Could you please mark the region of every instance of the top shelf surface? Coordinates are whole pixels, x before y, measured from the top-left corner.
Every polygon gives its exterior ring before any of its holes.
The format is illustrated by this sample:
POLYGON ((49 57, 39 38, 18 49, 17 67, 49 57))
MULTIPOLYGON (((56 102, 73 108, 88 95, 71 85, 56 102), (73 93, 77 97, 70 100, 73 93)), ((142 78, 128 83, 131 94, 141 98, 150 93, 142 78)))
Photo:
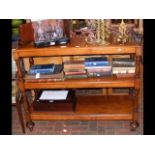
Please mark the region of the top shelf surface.
MULTIPOLYGON (((69 44, 62 46, 54 46, 41 48, 37 48, 33 46, 33 43, 20 47, 14 52, 16 58, 17 57, 37 57, 56 56, 68 56, 73 55, 71 56, 82 55, 92 55, 97 54, 95 55, 104 54, 132 54, 137 53, 136 49, 140 47, 142 47, 141 46, 134 44, 121 45, 119 44, 100 45, 89 45, 85 42, 84 38, 76 37, 78 38, 71 39, 69 44)), ((139 55, 141 54, 139 53, 138 53, 139 55)))

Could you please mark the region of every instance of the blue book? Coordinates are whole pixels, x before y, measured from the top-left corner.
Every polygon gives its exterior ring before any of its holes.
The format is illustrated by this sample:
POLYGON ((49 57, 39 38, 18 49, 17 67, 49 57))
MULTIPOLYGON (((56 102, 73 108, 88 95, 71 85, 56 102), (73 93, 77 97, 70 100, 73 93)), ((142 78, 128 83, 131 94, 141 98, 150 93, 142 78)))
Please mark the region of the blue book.
POLYGON ((84 65, 88 67, 89 66, 108 66, 109 65, 109 61, 108 61, 107 57, 89 57, 91 58, 86 58, 84 64, 84 65))
POLYGON ((54 71, 55 65, 53 64, 46 64, 42 65, 34 65, 30 68, 30 72, 28 73, 32 74, 36 74, 38 73, 43 74, 47 74, 55 72, 54 71))
POLYGON ((84 63, 85 67, 89 67, 92 66, 90 67, 95 66, 109 66, 110 65, 109 62, 88 62, 84 63))

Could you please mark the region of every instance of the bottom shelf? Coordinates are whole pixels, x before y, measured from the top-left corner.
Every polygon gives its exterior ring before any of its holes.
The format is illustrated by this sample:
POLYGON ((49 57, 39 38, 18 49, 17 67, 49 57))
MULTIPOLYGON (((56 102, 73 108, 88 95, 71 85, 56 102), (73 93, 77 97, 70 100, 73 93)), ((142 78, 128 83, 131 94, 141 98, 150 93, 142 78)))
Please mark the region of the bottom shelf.
POLYGON ((132 109, 134 98, 131 96, 123 95, 125 96, 95 96, 91 95, 93 96, 77 96, 77 101, 76 105, 75 112, 64 112, 38 111, 32 110, 31 112, 31 116, 32 120, 131 120, 132 118, 132 109))

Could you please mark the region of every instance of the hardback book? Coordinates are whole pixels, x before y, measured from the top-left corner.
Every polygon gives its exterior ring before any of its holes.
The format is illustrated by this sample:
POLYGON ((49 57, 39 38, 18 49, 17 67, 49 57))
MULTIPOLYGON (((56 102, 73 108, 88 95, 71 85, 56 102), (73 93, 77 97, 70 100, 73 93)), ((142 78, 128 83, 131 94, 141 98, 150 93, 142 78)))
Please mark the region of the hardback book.
POLYGON ((121 73, 122 74, 131 73, 135 73, 135 69, 125 70, 126 69, 122 70, 117 70, 113 69, 112 72, 113 74, 117 74, 121 73))
POLYGON ((84 70, 85 69, 83 65, 65 65, 64 63, 64 71, 74 70, 72 69, 77 70, 84 70))
POLYGON ((113 70, 135 70, 135 67, 112 67, 113 70))
POLYGON ((68 61, 64 62, 64 71, 78 70, 80 71, 84 70, 84 62, 82 61, 68 61))
POLYGON ((85 69, 89 70, 90 69, 104 69, 108 67, 112 67, 109 65, 107 66, 85 66, 85 69))
POLYGON ((111 60, 118 62, 133 62, 134 60, 130 58, 114 58, 111 60))
POLYGON ((41 65, 33 65, 31 68, 29 73, 30 75, 39 73, 42 74, 56 74, 60 73, 63 69, 63 65, 61 64, 45 64, 41 65))
POLYGON ((84 71, 75 71, 69 72, 65 72, 65 75, 79 75, 86 74, 86 73, 85 69, 84 71))
POLYGON ((35 74, 39 73, 42 74, 46 74, 53 73, 55 66, 54 64, 36 64, 38 65, 33 65, 30 69, 29 74, 35 74))
POLYGON ((68 79, 74 79, 83 78, 87 78, 88 77, 87 74, 83 74, 81 75, 65 75, 65 78, 68 79))
POLYGON ((126 67, 124 66, 130 67, 135 66, 135 61, 133 59, 129 58, 113 58, 112 65, 118 67, 116 66, 120 67, 118 66, 123 67, 123 66, 126 67))
POLYGON ((112 67, 110 66, 105 66, 101 68, 93 68, 95 67, 91 68, 89 68, 88 67, 87 72, 102 72, 111 71, 112 69, 112 67))
POLYGON ((135 75, 135 73, 130 73, 122 74, 120 73, 115 75, 119 78, 123 78, 122 77, 124 78, 125 77, 134 77, 135 75))
POLYGON ((98 72, 88 73, 88 77, 103 77, 112 76, 112 72, 108 72, 110 71, 106 72, 98 72))
POLYGON ((54 81, 63 81, 64 79, 64 73, 62 72, 55 74, 41 74, 38 76, 34 75, 36 74, 29 75, 31 74, 27 74, 25 77, 25 80, 29 81, 33 81, 36 80, 34 81, 41 79, 50 79, 54 81))
POLYGON ((80 60, 75 60, 73 61, 66 61, 63 63, 67 65, 68 64, 76 65, 79 64, 84 64, 84 61, 80 60))
POLYGON ((64 65, 64 72, 82 72, 86 69, 83 67, 75 67, 77 66, 73 67, 74 66, 66 67, 64 65))
POLYGON ((135 65, 135 63, 118 63, 120 62, 116 63, 118 62, 112 64, 113 67, 134 67, 135 65))
POLYGON ((64 72, 83 72, 85 70, 81 68, 82 69, 78 68, 67 68, 69 69, 64 69, 64 72))
POLYGON ((86 67, 91 66, 105 66, 109 65, 109 62, 107 57, 88 57, 90 58, 86 58, 84 64, 86 67))

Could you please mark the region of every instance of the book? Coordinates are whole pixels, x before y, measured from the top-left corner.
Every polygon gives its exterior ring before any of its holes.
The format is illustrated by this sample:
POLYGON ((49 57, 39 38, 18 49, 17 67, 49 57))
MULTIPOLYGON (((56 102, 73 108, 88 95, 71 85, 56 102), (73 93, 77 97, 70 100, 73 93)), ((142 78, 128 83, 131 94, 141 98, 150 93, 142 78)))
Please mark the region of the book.
POLYGON ((108 62, 108 58, 106 57, 87 57, 89 58, 85 58, 85 62, 103 62, 101 61, 105 62, 108 62))
POLYGON ((63 80, 64 78, 64 73, 62 72, 55 74, 39 74, 38 78, 36 74, 30 74, 32 75, 28 74, 25 76, 25 80, 32 81, 36 80, 34 81, 41 79, 51 79, 52 80, 53 78, 53 81, 63 80))
POLYGON ((87 68, 87 72, 100 72, 111 71, 112 67, 110 66, 105 66, 101 68, 97 68, 91 67, 93 68, 87 68))
POLYGON ((134 60, 130 58, 114 58, 111 60, 118 62, 134 62, 134 60))
POLYGON ((83 69, 84 71, 84 62, 82 61, 66 61, 64 64, 64 71, 78 70, 82 71, 83 69))
POLYGON ((87 74, 83 74, 81 75, 65 75, 65 78, 68 79, 75 79, 78 78, 76 79, 81 78, 87 78, 88 77, 87 74))
POLYGON ((120 74, 116 74, 117 78, 128 77, 134 77, 135 75, 135 73, 127 73, 123 74, 119 73, 120 74))
POLYGON ((98 72, 88 73, 88 77, 101 77, 108 76, 112 76, 112 72, 111 71, 109 72, 98 72))
MULTIPOLYGON (((104 69, 108 67, 109 67, 109 65, 107 66, 88 66, 84 68, 88 70, 91 69, 104 69)), ((110 67, 111 67, 111 66, 110 65, 110 67)))
POLYGON ((121 73, 121 74, 125 73, 123 74, 130 73, 135 73, 135 72, 134 68, 133 70, 124 70, 126 69, 122 70, 114 70, 113 68, 112 72, 113 74, 117 74, 121 73))
POLYGON ((65 61, 64 63, 65 65, 69 64, 74 65, 80 64, 84 64, 84 61, 80 60, 76 60, 72 61, 65 61))
POLYGON ((112 67, 112 69, 119 70, 135 70, 135 67, 112 67))
POLYGON ((130 67, 135 66, 135 61, 130 58, 113 58, 112 65, 117 67, 121 66, 119 67, 124 67, 122 66, 126 67, 124 66, 130 67))
POLYGON ((61 64, 46 64, 48 65, 44 64, 42 65, 33 65, 31 68, 29 73, 30 75, 39 73, 42 74, 55 74, 60 73, 63 69, 63 65, 61 64))
POLYGON ((86 74, 86 73, 85 69, 84 71, 77 71, 69 72, 65 72, 65 75, 79 75, 86 74))
POLYGON ((112 66, 115 67, 134 67, 135 65, 135 63, 113 63, 112 66))
POLYGON ((84 63, 85 67, 94 66, 106 66, 110 65, 109 62, 86 62, 84 63))
POLYGON ((53 73, 55 66, 55 64, 36 64, 38 65, 33 65, 30 69, 29 74, 35 74, 39 73, 42 74, 46 74, 53 73))
POLYGON ((86 58, 84 63, 85 67, 92 66, 105 66, 109 65, 109 61, 108 61, 107 57, 89 57, 91 58, 86 58))

